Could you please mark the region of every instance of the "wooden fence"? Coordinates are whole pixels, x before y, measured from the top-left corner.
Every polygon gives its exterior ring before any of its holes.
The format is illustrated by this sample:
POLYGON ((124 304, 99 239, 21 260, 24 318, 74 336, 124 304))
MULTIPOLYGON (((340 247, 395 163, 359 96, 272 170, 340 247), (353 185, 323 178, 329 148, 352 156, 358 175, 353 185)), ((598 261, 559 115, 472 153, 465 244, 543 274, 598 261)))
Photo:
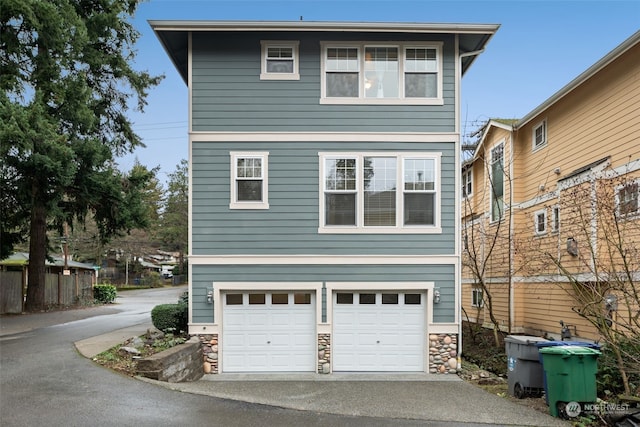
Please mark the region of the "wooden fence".
MULTIPOLYGON (((92 271, 85 273, 76 273, 69 275, 50 273, 45 276, 45 305, 50 306, 68 306, 84 302, 89 302, 93 300, 93 287, 94 275, 92 271)), ((24 308, 24 295, 23 286, 26 282, 23 271, 0 271, 0 314, 17 314, 22 312, 24 308)))

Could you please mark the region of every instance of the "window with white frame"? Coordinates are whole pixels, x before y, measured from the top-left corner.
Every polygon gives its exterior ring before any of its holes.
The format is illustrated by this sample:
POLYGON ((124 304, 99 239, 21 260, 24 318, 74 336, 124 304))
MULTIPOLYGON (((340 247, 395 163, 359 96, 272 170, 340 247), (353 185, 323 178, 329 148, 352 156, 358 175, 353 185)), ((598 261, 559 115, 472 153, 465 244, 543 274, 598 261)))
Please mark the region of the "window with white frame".
POLYGON ((491 186, 490 184, 491 198, 490 213, 492 222, 498 221, 503 218, 504 210, 504 143, 501 143, 491 149, 490 156, 490 174, 491 186))
POLYGON ((535 234, 540 235, 547 233, 547 216, 546 209, 542 209, 544 210, 539 210, 534 213, 534 218, 535 234))
POLYGON ((632 216, 640 214, 640 180, 629 182, 617 187, 616 192, 617 203, 619 215, 623 217, 632 216))
POLYGON ((559 232, 560 226, 560 207, 556 205, 552 207, 551 229, 552 232, 555 233, 559 232))
POLYGON ((385 104, 406 103, 442 105, 442 43, 428 45, 400 44, 391 45, 374 43, 333 44, 323 43, 322 54, 322 92, 321 103, 381 103, 385 104))
POLYGON ((261 80, 300 80, 298 60, 299 41, 261 41, 261 72, 260 76, 261 80))
POLYGON ((533 127, 532 136, 532 143, 533 151, 547 144, 547 131, 546 120, 533 127))
POLYGON ((231 164, 231 196, 230 209, 268 209, 268 152, 230 152, 231 164))
POLYGON ((483 290, 480 288, 472 288, 472 306, 475 307, 483 307, 484 303, 483 296, 483 290))
POLYGON ((368 233, 414 232, 439 233, 439 178, 440 154, 410 153, 397 154, 389 153, 320 153, 321 187, 320 205, 321 209, 319 231, 326 233, 347 233, 357 231, 368 233))
POLYGON ((473 189, 473 184, 472 177, 473 175, 471 166, 462 171, 462 198, 466 198, 472 195, 473 189))

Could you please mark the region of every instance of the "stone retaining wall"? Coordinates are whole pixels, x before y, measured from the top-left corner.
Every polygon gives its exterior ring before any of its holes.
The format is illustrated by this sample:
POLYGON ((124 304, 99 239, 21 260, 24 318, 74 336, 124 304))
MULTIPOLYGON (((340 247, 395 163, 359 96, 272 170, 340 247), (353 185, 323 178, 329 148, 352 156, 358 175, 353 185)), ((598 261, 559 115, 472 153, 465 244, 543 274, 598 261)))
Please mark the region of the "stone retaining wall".
POLYGON ((431 373, 448 374, 446 373, 456 374, 458 365, 457 358, 458 351, 457 346, 457 334, 429 334, 429 372, 431 373))
POLYGON ((171 382, 179 382, 194 381, 199 379, 203 376, 202 361, 202 351, 200 343, 197 338, 192 338, 185 343, 145 358, 141 359, 137 362, 137 374, 141 376, 160 381, 171 382))

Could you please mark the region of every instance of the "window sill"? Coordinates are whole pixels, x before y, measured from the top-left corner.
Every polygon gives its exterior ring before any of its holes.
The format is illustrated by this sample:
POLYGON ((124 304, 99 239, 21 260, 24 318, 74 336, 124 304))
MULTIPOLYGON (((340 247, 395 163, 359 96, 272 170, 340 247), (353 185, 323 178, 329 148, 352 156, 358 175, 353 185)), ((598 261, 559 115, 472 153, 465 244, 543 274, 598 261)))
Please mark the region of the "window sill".
POLYGON ((318 227, 318 234, 442 234, 442 227, 431 226, 433 227, 403 227, 405 228, 394 227, 318 227))
POLYGON ((346 97, 342 98, 337 97, 335 98, 320 98, 319 103, 322 105, 444 105, 444 102, 442 98, 392 98, 387 99, 383 98, 350 98, 346 97))
POLYGON ((287 81, 296 80, 300 80, 300 74, 298 73, 289 73, 287 74, 283 73, 277 74, 279 73, 261 73, 260 76, 260 80, 282 80, 284 81, 289 80, 287 81))
POLYGON ((229 206, 230 209, 239 210, 265 210, 269 209, 269 204, 260 202, 261 203, 245 202, 246 203, 240 202, 232 202, 229 206))

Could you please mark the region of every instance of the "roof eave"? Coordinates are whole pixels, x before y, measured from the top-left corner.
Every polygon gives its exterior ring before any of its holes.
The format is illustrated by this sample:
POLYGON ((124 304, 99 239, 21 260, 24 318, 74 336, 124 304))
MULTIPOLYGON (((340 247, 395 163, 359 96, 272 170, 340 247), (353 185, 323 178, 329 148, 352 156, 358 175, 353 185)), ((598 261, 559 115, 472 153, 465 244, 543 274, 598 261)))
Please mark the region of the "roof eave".
POLYGON ((438 23, 410 23, 356 22, 338 21, 334 22, 314 21, 220 21, 198 20, 148 20, 149 25, 155 30, 172 31, 311 31, 374 32, 404 32, 427 33, 447 33, 470 34, 495 33, 501 25, 497 24, 438 23))
POLYGON ((559 101, 576 88, 592 77, 635 45, 640 42, 640 30, 639 30, 593 65, 571 81, 550 97, 536 108, 530 112, 514 125, 516 129, 524 126, 544 111, 559 101))

